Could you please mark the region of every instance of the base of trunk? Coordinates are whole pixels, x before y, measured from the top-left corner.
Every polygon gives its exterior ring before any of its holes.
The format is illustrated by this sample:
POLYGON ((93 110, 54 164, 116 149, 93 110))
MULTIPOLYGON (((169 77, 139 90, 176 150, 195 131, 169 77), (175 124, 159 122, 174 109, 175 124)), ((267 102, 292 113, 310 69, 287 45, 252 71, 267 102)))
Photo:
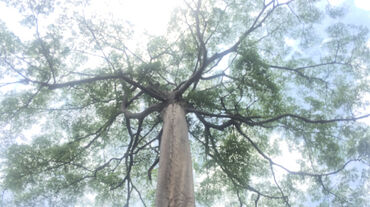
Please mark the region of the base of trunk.
POLYGON ((175 103, 170 105, 164 110, 163 119, 164 121, 162 137, 161 136, 160 157, 157 188, 156 195, 156 207, 194 207, 195 205, 191 157, 190 148, 188 137, 188 129, 185 117, 185 112, 179 104, 175 103))

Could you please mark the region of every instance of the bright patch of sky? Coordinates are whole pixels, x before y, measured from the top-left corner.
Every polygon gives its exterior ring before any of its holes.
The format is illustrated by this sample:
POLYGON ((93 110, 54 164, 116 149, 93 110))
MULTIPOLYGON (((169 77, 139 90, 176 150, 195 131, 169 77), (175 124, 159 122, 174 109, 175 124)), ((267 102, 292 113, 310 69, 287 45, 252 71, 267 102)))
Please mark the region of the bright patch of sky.
MULTIPOLYGON (((357 7, 361 9, 370 11, 370 1, 368 0, 352 0, 352 1, 355 5, 357 7)), ((352 2, 348 0, 328 0, 328 2, 332 5, 336 6, 340 6, 342 4, 346 2, 352 2)))
POLYGON ((121 1, 123 0, 114 0, 108 1, 94 0, 91 7, 97 9, 94 11, 103 14, 108 12, 115 17, 118 17, 127 21, 128 21, 134 25, 136 29, 149 32, 150 34, 159 35, 165 33, 167 26, 169 20, 173 9, 181 4, 182 0, 158 0, 154 1, 150 0, 137 0, 133 1, 129 0, 121 1))
POLYGON ((0 21, 5 22, 5 23, 9 30, 13 32, 19 37, 23 40, 28 40, 32 39, 32 33, 29 29, 22 26, 19 22, 22 18, 22 16, 17 10, 17 9, 6 7, 6 5, 4 2, 0 2, 0 21))
POLYGON ((354 0, 354 2, 356 6, 356 7, 360 8, 364 10, 370 11, 370 1, 368 0, 354 0))
POLYGON ((343 3, 345 0, 328 0, 328 2, 332 5, 337 6, 343 3))
MULTIPOLYGON (((164 34, 167 28, 167 24, 170 19, 171 13, 172 10, 180 5, 182 1, 180 0, 158 0, 154 1, 150 0, 137 0, 133 1, 129 0, 112 0, 108 1, 92 0, 90 6, 84 11, 88 15, 93 13, 107 17, 108 16, 127 21, 133 24, 136 30, 142 32, 147 32, 154 35, 164 34)), ((22 16, 17 9, 7 7, 4 2, 0 2, 0 20, 4 21, 9 30, 13 32, 23 40, 31 40, 33 32, 21 25, 19 22, 22 18, 22 16)))
MULTIPOLYGON (((156 35, 164 34, 166 30, 168 21, 169 21, 171 15, 171 11, 183 2, 180 0, 158 0, 154 1, 150 0, 137 0, 133 1, 129 0, 113 0, 107 1, 93 0, 87 13, 91 12, 101 14, 99 15, 111 16, 131 22, 138 31, 145 31, 151 34, 156 35)), ((19 23, 22 17, 15 8, 7 8, 4 2, 0 2, 0 20, 4 21, 9 29, 14 32, 23 39, 31 39, 32 37, 29 29, 22 27, 19 23)), ((358 9, 365 11, 370 11, 370 0, 327 0, 331 5, 340 6, 344 4, 353 5, 358 9)), ((365 18, 364 21, 370 21, 370 19, 365 18)), ((368 17, 370 18, 370 13, 368 13, 368 17)), ((286 1, 278 1, 282 3, 286 1)))

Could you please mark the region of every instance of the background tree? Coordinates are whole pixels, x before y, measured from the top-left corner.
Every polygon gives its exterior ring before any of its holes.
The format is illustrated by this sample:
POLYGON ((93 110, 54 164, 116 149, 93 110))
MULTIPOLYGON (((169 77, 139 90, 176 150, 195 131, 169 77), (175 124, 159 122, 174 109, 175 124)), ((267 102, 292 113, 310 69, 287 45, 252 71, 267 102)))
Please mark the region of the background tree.
POLYGON ((339 18, 344 15, 344 9, 331 7, 324 2, 308 0, 270 1, 227 0, 187 1, 174 13, 166 36, 149 36, 139 41, 130 23, 88 13, 89 2, 83 1, 34 0, 30 1, 12 0, 5 3, 18 9, 24 16, 23 25, 32 31, 33 39, 23 40, 7 29, 4 22, 0 26, 0 71, 2 91, 0 114, 2 153, 1 176, 2 204, 18 206, 71 206, 82 201, 87 194, 94 195, 98 206, 154 205, 160 138, 162 134, 162 122, 161 113, 171 102, 185 110, 192 151, 196 182, 196 203, 200 206, 213 206, 223 195, 225 206, 304 206, 308 201, 310 206, 364 206, 368 203, 370 146, 369 127, 358 121, 370 114, 356 115, 359 108, 367 106, 362 97, 370 92, 368 78, 370 54, 367 46, 368 32, 364 27, 340 23, 339 18), (294 170, 275 160, 285 145, 301 156, 296 158, 300 168, 294 170), (23 144, 19 139, 32 136, 32 141, 23 144), (323 29, 322 24, 329 19, 334 23, 323 29), (289 40, 295 40, 294 48, 287 45, 289 40))

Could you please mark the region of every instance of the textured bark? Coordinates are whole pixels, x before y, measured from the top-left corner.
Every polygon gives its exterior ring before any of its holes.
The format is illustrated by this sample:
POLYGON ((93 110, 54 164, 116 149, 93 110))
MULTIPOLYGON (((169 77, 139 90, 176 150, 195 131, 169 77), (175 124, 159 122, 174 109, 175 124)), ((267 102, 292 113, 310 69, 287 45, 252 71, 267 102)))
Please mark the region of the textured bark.
POLYGON ((157 188, 156 197, 156 207, 194 207, 195 205, 193 181, 191 156, 188 135, 188 130, 185 118, 185 112, 179 104, 175 103, 169 105, 164 111, 163 117, 164 123, 160 149, 160 157, 157 188))

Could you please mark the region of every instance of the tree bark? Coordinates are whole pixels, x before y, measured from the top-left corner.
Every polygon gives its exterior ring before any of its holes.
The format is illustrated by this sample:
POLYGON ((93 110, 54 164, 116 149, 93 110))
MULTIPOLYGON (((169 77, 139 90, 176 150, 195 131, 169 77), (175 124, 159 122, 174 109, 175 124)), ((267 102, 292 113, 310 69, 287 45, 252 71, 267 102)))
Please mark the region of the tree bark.
POLYGON ((177 103, 167 105, 169 106, 164 109, 163 118, 164 122, 163 131, 160 148, 160 157, 158 177, 156 197, 156 207, 194 207, 195 203, 192 170, 192 164, 189 141, 188 138, 188 129, 183 108, 177 103))

